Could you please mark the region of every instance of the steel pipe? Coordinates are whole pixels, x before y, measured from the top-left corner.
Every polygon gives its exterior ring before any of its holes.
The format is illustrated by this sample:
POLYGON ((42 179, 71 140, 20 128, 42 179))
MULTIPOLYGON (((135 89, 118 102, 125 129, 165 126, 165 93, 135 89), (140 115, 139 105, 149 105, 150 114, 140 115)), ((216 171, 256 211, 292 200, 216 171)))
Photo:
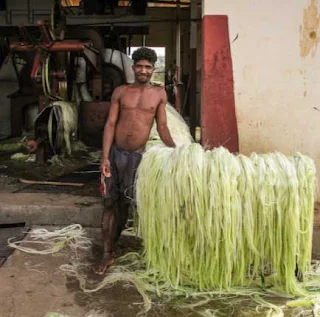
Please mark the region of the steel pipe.
POLYGON ((57 42, 53 42, 51 46, 47 47, 46 45, 38 44, 34 46, 31 47, 21 42, 14 42, 10 44, 10 49, 11 51, 22 52, 35 51, 39 49, 42 49, 49 52, 62 52, 66 51, 73 52, 80 52, 84 51, 85 47, 89 45, 89 43, 85 43, 80 41, 64 40, 66 41, 57 42))

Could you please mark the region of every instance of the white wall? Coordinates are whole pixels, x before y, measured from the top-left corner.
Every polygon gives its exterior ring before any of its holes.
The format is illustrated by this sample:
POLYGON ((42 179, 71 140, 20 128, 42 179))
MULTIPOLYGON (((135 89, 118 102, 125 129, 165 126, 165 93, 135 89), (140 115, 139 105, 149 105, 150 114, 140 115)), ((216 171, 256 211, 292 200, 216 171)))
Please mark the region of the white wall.
POLYGON ((320 32, 319 28, 320 18, 320 0, 271 0, 267 1, 251 0, 244 0, 237 2, 230 0, 203 0, 203 15, 227 15, 229 19, 230 42, 239 36, 231 45, 234 74, 236 106, 240 141, 240 149, 242 153, 248 154, 254 151, 259 152, 267 152, 277 150, 287 154, 299 151, 311 157, 315 160, 320 178, 320 52, 317 46, 320 40, 320 32))

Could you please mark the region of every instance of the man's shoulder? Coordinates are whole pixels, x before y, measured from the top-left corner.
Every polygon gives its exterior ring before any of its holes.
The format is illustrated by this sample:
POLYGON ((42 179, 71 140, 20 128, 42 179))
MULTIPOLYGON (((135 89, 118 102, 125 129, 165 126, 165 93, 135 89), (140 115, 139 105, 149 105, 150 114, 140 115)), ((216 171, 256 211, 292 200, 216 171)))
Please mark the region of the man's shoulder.
POLYGON ((117 87, 116 87, 113 92, 113 96, 118 99, 118 98, 122 98, 121 97, 126 90, 127 89, 127 85, 122 85, 117 87))
POLYGON ((115 88, 114 92, 117 92, 118 93, 123 91, 127 89, 128 85, 124 85, 126 84, 122 85, 121 85, 115 88))
POLYGON ((165 88, 163 86, 156 84, 158 85, 151 84, 151 88, 154 92, 156 94, 161 96, 166 93, 165 88))

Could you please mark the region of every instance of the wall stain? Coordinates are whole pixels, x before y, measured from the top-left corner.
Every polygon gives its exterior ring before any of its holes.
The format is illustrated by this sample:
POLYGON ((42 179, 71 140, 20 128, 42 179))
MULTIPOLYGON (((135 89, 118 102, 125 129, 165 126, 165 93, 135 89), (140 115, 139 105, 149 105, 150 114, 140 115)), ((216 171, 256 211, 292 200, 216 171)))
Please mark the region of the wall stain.
POLYGON ((300 27, 300 55, 303 57, 307 57, 309 54, 312 57, 314 57, 316 53, 318 44, 320 41, 320 28, 319 30, 320 22, 320 16, 317 3, 317 0, 311 0, 310 5, 304 10, 303 19, 303 23, 300 27))

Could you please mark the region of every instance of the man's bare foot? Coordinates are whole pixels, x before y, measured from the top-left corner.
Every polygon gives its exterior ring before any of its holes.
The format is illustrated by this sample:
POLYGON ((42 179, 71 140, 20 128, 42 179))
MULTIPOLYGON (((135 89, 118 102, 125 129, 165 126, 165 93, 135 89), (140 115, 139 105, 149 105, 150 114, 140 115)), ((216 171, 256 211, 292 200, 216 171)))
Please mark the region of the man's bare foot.
POLYGON ((99 266, 98 267, 93 269, 94 273, 98 275, 103 275, 109 267, 113 265, 115 261, 115 256, 113 252, 106 252, 103 254, 103 258, 99 266))

